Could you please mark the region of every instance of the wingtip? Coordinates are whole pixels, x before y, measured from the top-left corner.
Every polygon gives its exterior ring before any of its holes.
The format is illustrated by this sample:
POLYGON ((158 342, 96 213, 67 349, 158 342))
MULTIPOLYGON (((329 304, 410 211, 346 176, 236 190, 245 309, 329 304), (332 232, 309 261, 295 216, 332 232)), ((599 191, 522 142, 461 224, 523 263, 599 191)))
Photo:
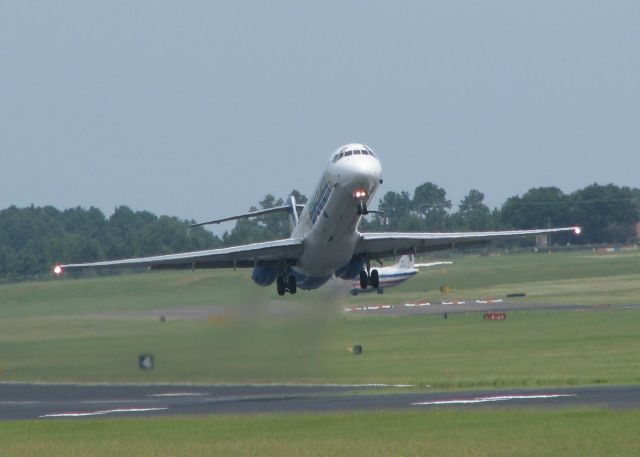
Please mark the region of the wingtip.
POLYGON ((64 269, 62 265, 60 264, 56 264, 53 269, 53 274, 56 276, 60 276, 64 273, 64 269))
POLYGON ((582 228, 580 226, 576 226, 572 229, 574 230, 574 234, 577 235, 581 235, 582 231, 582 228))

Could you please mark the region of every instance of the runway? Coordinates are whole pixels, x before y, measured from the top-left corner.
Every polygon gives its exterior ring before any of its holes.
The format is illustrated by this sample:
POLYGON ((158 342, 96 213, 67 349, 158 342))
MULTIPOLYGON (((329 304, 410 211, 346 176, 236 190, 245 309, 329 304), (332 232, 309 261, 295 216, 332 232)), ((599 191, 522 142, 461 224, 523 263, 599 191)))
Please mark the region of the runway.
POLYGON ((239 413, 276 413, 414 409, 427 411, 436 408, 448 408, 465 409, 482 407, 501 408, 526 407, 560 408, 569 407, 601 407, 615 409, 640 409, 640 386, 609 386, 570 388, 506 389, 493 391, 439 392, 419 392, 403 387, 384 386, 384 392, 375 392, 382 386, 313 385, 93 385, 0 383, 0 420, 15 420, 24 419, 51 420, 76 418, 127 417, 153 417, 173 415, 201 415, 239 413), (391 389, 396 389, 398 393, 386 393, 391 389))
POLYGON ((360 314, 386 316, 419 315, 438 315, 462 313, 527 311, 536 310, 592 311, 603 311, 613 309, 621 309, 640 308, 640 304, 616 305, 588 305, 518 302, 507 299, 483 298, 479 299, 467 299, 446 301, 427 301, 398 304, 372 304, 349 306, 344 309, 345 314, 360 314))

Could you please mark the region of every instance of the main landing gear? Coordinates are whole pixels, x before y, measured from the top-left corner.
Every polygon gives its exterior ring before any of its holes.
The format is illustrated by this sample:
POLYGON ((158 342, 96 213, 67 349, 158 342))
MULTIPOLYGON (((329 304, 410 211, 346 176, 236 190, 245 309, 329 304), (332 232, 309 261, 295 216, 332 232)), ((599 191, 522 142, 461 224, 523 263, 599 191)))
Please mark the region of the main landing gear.
POLYGON ((277 291, 278 295, 283 296, 287 291, 291 294, 295 294, 297 291, 297 285, 296 278, 291 275, 285 280, 284 276, 278 276, 276 281, 277 291))
POLYGON ((371 270, 369 274, 364 269, 360 273, 360 285, 361 289, 365 290, 369 285, 375 289, 379 289, 379 277, 378 270, 374 269, 375 270, 371 270))

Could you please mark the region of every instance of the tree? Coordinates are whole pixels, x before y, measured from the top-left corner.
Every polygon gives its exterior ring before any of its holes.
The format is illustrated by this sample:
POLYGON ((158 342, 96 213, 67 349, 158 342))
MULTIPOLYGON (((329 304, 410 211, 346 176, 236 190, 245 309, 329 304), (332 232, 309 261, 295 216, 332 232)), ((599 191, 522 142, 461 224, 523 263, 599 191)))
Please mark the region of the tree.
POLYGON ((293 195, 296 201, 296 203, 301 204, 306 204, 308 200, 306 196, 299 192, 299 191, 295 189, 291 191, 290 195, 293 195))
POLYGON ((621 243, 630 241, 635 235, 635 224, 639 219, 637 191, 628 187, 619 187, 613 184, 603 185, 593 184, 571 194, 571 216, 573 220, 584 228, 583 242, 594 243, 621 243))
POLYGON ((523 229, 544 228, 548 226, 563 226, 569 224, 568 217, 568 213, 570 205, 570 199, 558 187, 539 187, 530 189, 521 197, 517 196, 509 198, 502 207, 502 218, 504 223, 511 228, 523 229))
POLYGON ((435 184, 430 182, 425 183, 416 187, 411 204, 411 209, 422 219, 425 229, 430 230, 442 230, 445 226, 448 211, 452 206, 450 200, 446 200, 446 191, 435 184))
POLYGON ((457 229, 463 228, 474 231, 486 230, 492 226, 491 212, 488 206, 484 204, 484 193, 472 188, 459 204, 458 213, 456 213, 457 229))
POLYGON ((380 216, 376 216, 376 220, 379 220, 380 225, 388 226, 389 229, 398 229, 403 226, 411 212, 411 196, 405 191, 398 193, 389 190, 380 201, 378 206, 380 211, 384 212, 384 214, 380 216))

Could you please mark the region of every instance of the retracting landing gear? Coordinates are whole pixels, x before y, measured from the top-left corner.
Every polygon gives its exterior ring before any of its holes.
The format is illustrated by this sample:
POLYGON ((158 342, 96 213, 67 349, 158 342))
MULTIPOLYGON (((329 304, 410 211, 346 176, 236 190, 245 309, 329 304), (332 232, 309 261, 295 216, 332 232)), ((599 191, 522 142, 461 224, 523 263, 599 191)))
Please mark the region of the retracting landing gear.
POLYGON ((366 215, 368 214, 368 210, 366 202, 358 202, 357 207, 357 214, 360 215, 366 215))
POLYGON ((368 197, 368 193, 366 189, 362 188, 357 189, 353 192, 353 196, 357 203, 357 215, 364 215, 368 214, 367 204, 366 201, 368 197))
POLYGON ((288 277, 286 281, 284 276, 280 275, 277 278, 276 283, 277 291, 278 295, 283 296, 287 291, 291 294, 296 294, 297 290, 297 283, 296 278, 292 275, 288 277))
POLYGON ((368 275, 366 271, 362 270, 360 273, 360 285, 361 289, 365 290, 367 288, 368 284, 368 275))
POLYGON ((374 269, 375 270, 370 270, 370 266, 367 266, 367 270, 371 272, 369 273, 363 269, 360 273, 360 285, 361 289, 365 290, 369 285, 375 289, 379 289, 379 275, 378 270, 374 269))
POLYGON ((290 294, 296 294, 297 290, 297 285, 296 278, 293 276, 289 276, 288 281, 288 289, 290 294))

